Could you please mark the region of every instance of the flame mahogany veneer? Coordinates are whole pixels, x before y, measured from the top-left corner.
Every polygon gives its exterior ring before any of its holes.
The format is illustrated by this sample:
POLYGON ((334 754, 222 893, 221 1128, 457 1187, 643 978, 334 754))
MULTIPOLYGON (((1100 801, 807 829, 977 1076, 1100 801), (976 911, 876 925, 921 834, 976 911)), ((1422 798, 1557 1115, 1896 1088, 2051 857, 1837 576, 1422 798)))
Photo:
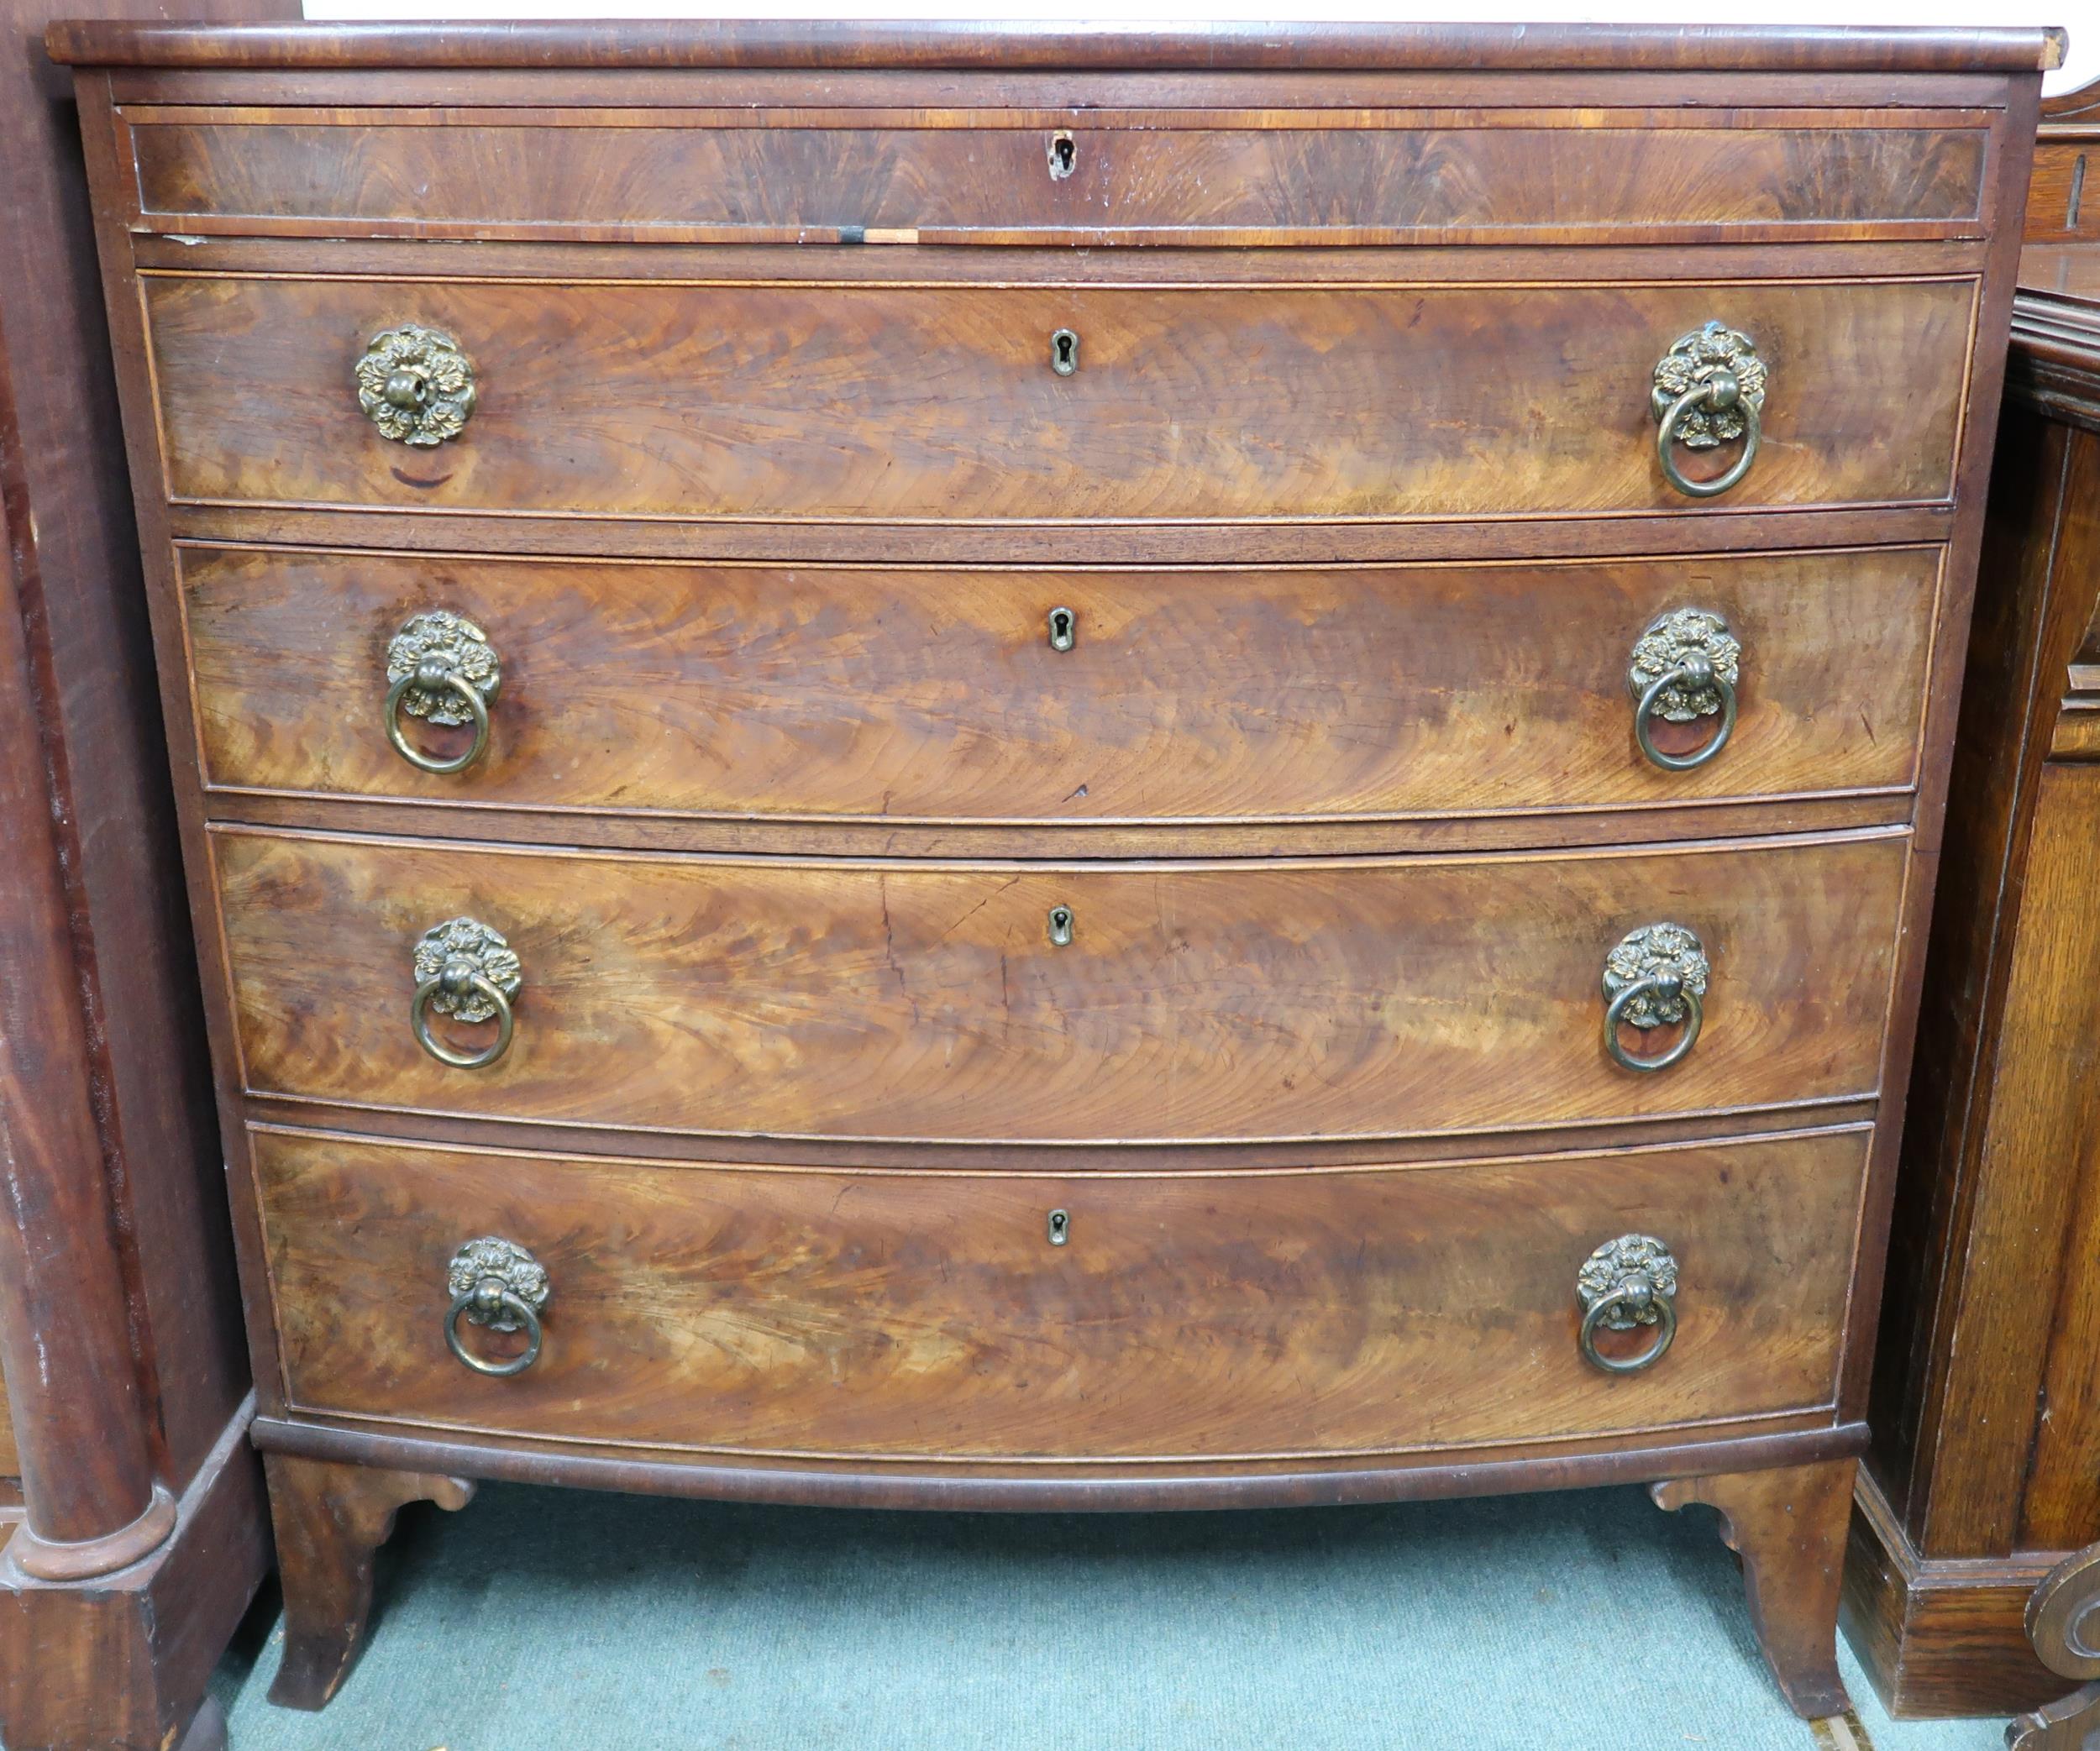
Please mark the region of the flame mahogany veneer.
POLYGON ((1293 28, 1191 32, 687 25, 55 31, 80 80, 221 1091, 291 1629, 277 1696, 318 1707, 356 1657, 377 1543, 404 1500, 461 1506, 480 1476, 812 1502, 1063 1509, 1335 1502, 1639 1480, 1722 1511, 1777 1676, 1802 1713, 1841 1709, 1832 1629, 1950 741, 2045 33, 1293 28), (1690 930, 1711 962, 1689 1056, 1652 1075, 1613 1061, 1690 1035, 1604 1031, 1606 955, 1649 925, 1690 930), (1719 617, 1655 669, 1705 713, 1635 736, 1635 644, 1678 610, 1719 617), (1658 416, 1756 421, 1757 452, 1735 486, 1705 493, 1750 439, 1657 453, 1658 416), (1666 353, 1714 320, 1733 373, 1653 394, 1666 353), (1592 1282, 1577 1274, 1605 1243, 1647 1235, 1671 1250, 1592 1282), (442 655, 388 654, 410 617, 443 609, 442 655), (1731 684, 1737 712, 1719 758, 1677 771, 1714 732, 1731 684))

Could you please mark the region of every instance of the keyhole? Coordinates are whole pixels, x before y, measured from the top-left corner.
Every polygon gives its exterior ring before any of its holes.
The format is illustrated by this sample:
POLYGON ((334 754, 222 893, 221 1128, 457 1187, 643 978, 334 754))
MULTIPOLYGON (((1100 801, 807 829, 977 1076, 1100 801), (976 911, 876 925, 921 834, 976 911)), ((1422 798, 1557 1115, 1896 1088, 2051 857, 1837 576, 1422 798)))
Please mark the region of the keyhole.
POLYGON ((1053 372, 1062 376, 1070 376, 1078 368, 1079 338, 1075 332, 1068 328, 1061 328, 1054 332, 1051 338, 1051 364, 1053 372))
POLYGON ((1068 1241, 1070 1220, 1068 1214, 1065 1209, 1058 1208, 1049 1213, 1047 1219, 1047 1233, 1049 1243, 1054 1246, 1064 1246, 1068 1241))
POLYGON ((1062 653, 1070 651, 1076 642, 1076 615, 1073 610, 1064 606, 1052 608, 1048 616, 1048 642, 1053 650, 1062 653))
POLYGON ((1073 135, 1068 131, 1058 131, 1050 136, 1047 146, 1049 172, 1053 180, 1063 180, 1073 174, 1076 160, 1076 144, 1073 135))
POLYGON ((1074 939, 1074 915, 1069 906, 1060 904, 1051 908, 1048 915, 1048 936, 1052 945, 1060 946, 1068 946, 1074 939))

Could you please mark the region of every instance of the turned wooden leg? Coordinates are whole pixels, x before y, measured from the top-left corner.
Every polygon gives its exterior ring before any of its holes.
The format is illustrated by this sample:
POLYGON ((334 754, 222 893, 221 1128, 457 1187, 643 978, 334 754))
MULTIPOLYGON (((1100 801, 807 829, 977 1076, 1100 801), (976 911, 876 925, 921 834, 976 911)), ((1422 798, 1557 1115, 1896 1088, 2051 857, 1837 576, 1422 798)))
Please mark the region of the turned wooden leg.
POLYGON ((1836 1666, 1836 1626, 1856 1464, 1851 1459, 1793 1467, 1693 1478, 1656 1484, 1651 1491, 1658 1506, 1671 1511, 1697 1501, 1719 1510, 1724 1541, 1741 1555, 1751 1620, 1768 1664, 1793 1712, 1811 1720, 1844 1713, 1851 1706, 1836 1666))
POLYGON ((464 1507, 475 1491, 471 1482, 440 1475, 406 1472, 269 1454, 265 1459, 284 1596, 285 1649, 269 1699, 278 1705, 311 1711, 321 1708, 337 1691, 361 1651, 372 1600, 375 1553, 390 1534, 398 1509, 409 1502, 428 1499, 450 1511, 464 1507))
POLYGON ((2008 1723, 2006 1739, 2011 1751, 2082 1751, 2100 1743, 2100 1544, 2076 1552, 2050 1571, 2029 1598, 2025 1615, 2026 1630, 2038 1657, 2051 1670, 2071 1680, 2086 1680, 2082 1689, 2008 1723))

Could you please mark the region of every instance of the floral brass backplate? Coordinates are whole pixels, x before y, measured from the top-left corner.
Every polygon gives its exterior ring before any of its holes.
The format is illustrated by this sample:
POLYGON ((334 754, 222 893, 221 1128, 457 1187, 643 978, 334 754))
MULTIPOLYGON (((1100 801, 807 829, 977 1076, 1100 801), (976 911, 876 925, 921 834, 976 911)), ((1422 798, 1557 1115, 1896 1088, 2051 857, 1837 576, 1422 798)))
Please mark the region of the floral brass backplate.
POLYGON ((1629 1233, 1597 1248, 1578 1271, 1578 1289, 1586 1310, 1625 1292, 1632 1279, 1645 1279, 1651 1292, 1650 1298, 1637 1304, 1624 1300, 1601 1316, 1597 1324, 1612 1330, 1630 1330, 1639 1325, 1656 1324, 1661 1316, 1654 1300, 1675 1297, 1678 1286, 1678 1264, 1662 1241, 1649 1235, 1629 1233))
MULTIPOLYGON (((1604 990, 1608 1000, 1637 982, 1674 976, 1681 981, 1683 989, 1702 999, 1707 991, 1709 967, 1701 940, 1688 928, 1667 922, 1642 926, 1628 934, 1609 952, 1603 976, 1604 990)), ((1684 1022, 1688 1010, 1683 996, 1669 997, 1652 989, 1635 997, 1625 1007, 1619 1020, 1644 1030, 1684 1022)))
MULTIPOLYGON (((418 987, 439 978, 449 963, 458 959, 471 963, 482 978, 509 998, 515 998, 522 985, 522 962, 501 935, 470 917, 458 917, 430 928, 417 942, 413 952, 413 974, 418 987)), ((486 996, 470 986, 458 992, 441 986, 428 999, 430 1009, 466 1022, 481 1022, 495 1018, 497 1009, 486 996)))
POLYGON ((433 447, 460 434, 474 409, 476 395, 473 365, 450 337, 438 331, 409 323, 375 335, 356 364, 354 375, 360 406, 385 438, 418 448, 433 447))
MULTIPOLYGON (((445 609, 417 612, 404 622, 388 643, 386 678, 390 687, 416 674, 425 662, 438 664, 476 689, 485 701, 493 699, 501 685, 500 660, 480 626, 445 609)), ((474 722, 474 715, 454 686, 428 688, 412 684, 404 689, 399 704, 409 715, 448 726, 474 722)))
MULTIPOLYGON (((470 1297, 483 1281, 495 1281, 535 1311, 543 1308, 551 1293, 548 1273, 524 1248, 499 1237, 487 1236, 465 1243, 453 1257, 448 1267, 447 1288, 456 1302, 470 1297)), ((504 1334, 522 1329, 523 1322, 500 1304, 488 1308, 476 1302, 469 1303, 465 1313, 470 1322, 504 1334)))
MULTIPOLYGON (((1683 397, 1723 373, 1734 377, 1741 400, 1761 412, 1766 394, 1767 368, 1748 337, 1716 321, 1710 321, 1677 340, 1655 367, 1651 401, 1658 419, 1683 397)), ((1674 439, 1691 449, 1707 449, 1743 437, 1747 423, 1740 404, 1718 408, 1704 404, 1686 410, 1677 420, 1674 439)))
MULTIPOLYGON (((1732 686, 1739 683, 1741 647, 1722 616, 1709 610, 1687 607, 1670 611, 1654 620, 1639 637, 1633 649, 1627 679, 1630 692, 1637 701, 1662 677, 1685 667, 1689 658, 1704 658, 1715 675, 1732 686)), ((1721 710, 1720 690, 1711 684, 1698 685, 1687 678, 1662 689, 1650 709, 1655 716, 1681 724, 1721 710)))

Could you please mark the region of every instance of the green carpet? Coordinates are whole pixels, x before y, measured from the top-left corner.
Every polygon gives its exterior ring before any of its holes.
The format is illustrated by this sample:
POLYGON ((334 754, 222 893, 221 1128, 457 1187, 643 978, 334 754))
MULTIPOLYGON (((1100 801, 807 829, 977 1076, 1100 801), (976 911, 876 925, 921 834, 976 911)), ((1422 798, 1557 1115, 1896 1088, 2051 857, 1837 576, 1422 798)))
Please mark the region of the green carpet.
MULTIPOLYGON (((1739 1573, 1704 1507, 1666 1516, 1628 1489, 1389 1507, 1150 1516, 958 1516, 759 1508, 489 1485, 460 1515, 407 1509, 381 1570, 381 1607, 364 1661, 325 1712, 298 1715, 266 1702, 279 1638, 259 1629, 218 1675, 234 1751, 1379 1751, 1419 1747, 1443 1751, 1813 1751, 1811 1733, 1783 1708, 1754 1649, 1739 1573)), ((1877 1751, 1999 1751, 2002 1722, 1891 1723, 1846 1650, 1845 1675, 1877 1751)))

